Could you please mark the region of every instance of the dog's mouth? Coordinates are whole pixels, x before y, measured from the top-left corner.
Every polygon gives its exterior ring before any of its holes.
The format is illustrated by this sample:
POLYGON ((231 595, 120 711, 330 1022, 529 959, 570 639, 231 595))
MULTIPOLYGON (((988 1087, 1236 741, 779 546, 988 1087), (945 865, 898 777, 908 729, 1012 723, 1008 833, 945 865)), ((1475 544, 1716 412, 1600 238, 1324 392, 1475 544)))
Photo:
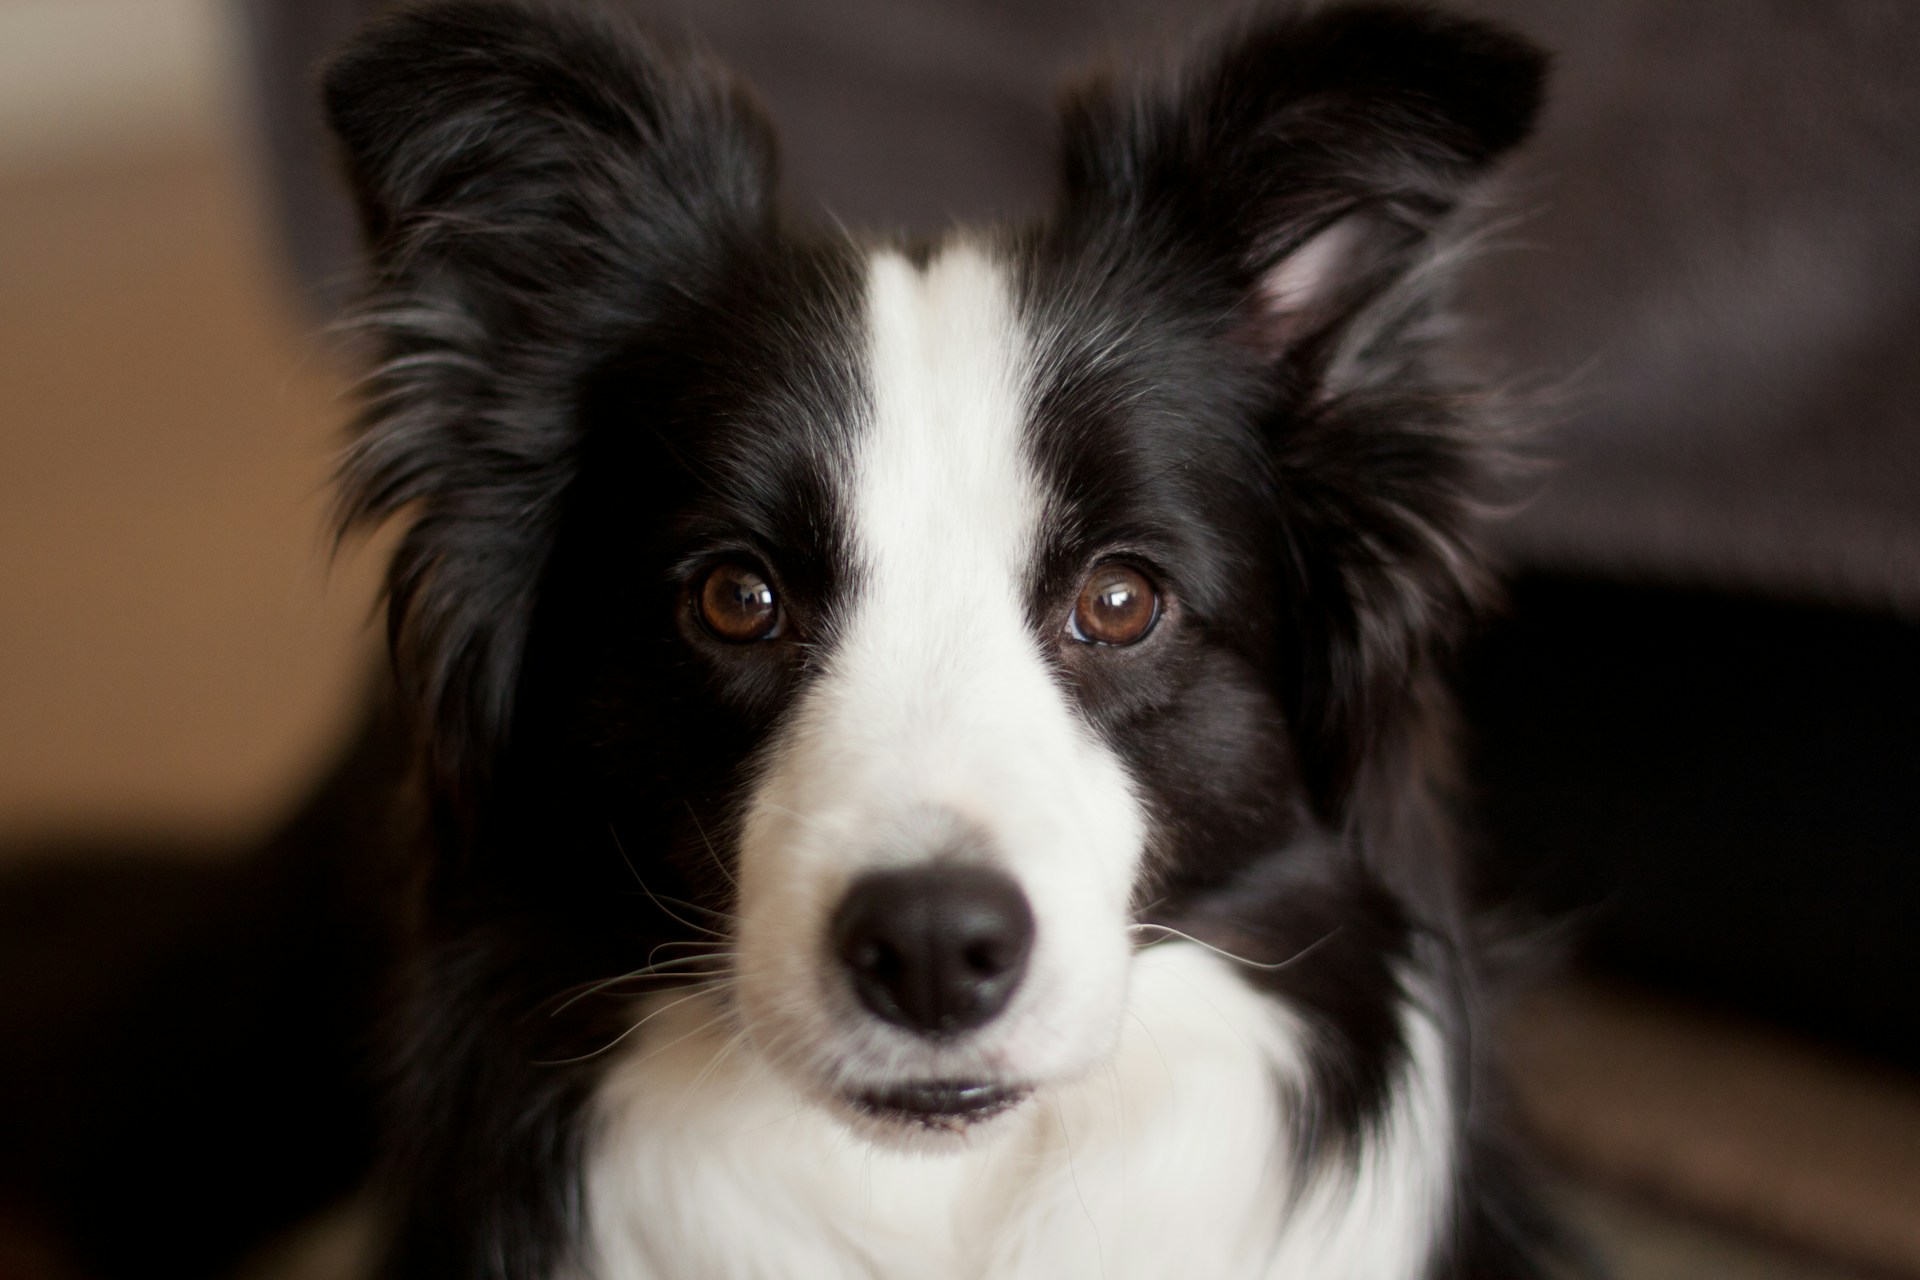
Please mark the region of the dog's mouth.
POLYGON ((1031 1091, 1028 1087, 995 1082, 944 1079, 904 1082, 853 1093, 850 1099, 862 1113, 883 1121, 946 1132, 958 1132, 968 1126, 1010 1109, 1026 1098, 1031 1091))

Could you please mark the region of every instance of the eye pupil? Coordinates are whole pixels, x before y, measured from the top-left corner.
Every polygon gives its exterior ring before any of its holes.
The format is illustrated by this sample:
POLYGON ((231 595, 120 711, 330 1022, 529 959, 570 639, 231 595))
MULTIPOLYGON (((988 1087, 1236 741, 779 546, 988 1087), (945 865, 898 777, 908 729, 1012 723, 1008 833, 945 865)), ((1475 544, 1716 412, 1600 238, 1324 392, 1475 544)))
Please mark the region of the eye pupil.
POLYGON ((1077 600, 1071 624, 1072 635, 1085 642, 1114 646, 1128 645, 1143 639, 1157 620, 1159 609, 1157 592, 1142 572, 1127 565, 1115 564, 1100 567, 1087 579, 1077 600))
POLYGON ((725 564, 711 571, 703 581, 697 596, 698 610, 702 621, 717 638, 733 643, 745 643, 766 638, 774 633, 780 616, 777 599, 771 586, 760 573, 743 565, 725 564))

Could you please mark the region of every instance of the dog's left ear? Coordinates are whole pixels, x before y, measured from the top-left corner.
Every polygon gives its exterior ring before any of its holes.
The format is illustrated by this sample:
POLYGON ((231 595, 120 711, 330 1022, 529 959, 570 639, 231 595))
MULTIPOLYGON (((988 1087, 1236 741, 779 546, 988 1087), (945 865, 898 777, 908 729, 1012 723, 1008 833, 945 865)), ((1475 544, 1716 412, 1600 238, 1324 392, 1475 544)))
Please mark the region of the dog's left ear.
POLYGON ((1098 82, 1066 102, 1064 232, 1110 248, 1164 291, 1198 308, 1231 360, 1267 366, 1274 392, 1266 426, 1284 545, 1279 561, 1292 629, 1278 638, 1282 697, 1317 808, 1337 818, 1384 725, 1396 719, 1418 671, 1476 594, 1479 559, 1471 543, 1473 496, 1483 448, 1472 411, 1426 367, 1438 233, 1489 167, 1528 134, 1540 105, 1545 67, 1541 53, 1500 29, 1414 7, 1376 5, 1294 14, 1253 24, 1177 74, 1130 87, 1098 82))

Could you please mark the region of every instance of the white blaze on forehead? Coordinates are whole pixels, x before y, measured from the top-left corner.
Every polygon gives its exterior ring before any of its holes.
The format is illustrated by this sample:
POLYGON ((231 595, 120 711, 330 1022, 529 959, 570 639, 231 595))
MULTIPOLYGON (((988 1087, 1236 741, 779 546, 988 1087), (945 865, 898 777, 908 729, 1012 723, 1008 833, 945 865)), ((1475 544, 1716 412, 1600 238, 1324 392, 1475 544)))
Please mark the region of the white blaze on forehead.
POLYGON ((1003 622, 1024 614, 1021 596, 1043 498, 1024 448, 1023 357, 1020 327, 1002 271, 979 251, 961 246, 934 259, 922 273, 897 254, 879 255, 872 262, 869 291, 871 422, 858 454, 852 532, 865 579, 861 613, 870 642, 912 640, 925 658, 947 647, 941 635, 978 639, 992 632, 997 647, 1011 638, 1003 622))
POLYGON ((1028 360, 1023 330, 1003 268, 978 249, 961 243, 933 258, 923 271, 891 252, 873 258, 869 281, 871 419, 857 447, 850 522, 858 575, 850 614, 827 683, 842 741, 857 743, 868 731, 885 736, 885 750, 868 764, 896 774, 904 796, 922 806, 945 806, 982 826, 1004 847, 1041 835, 1022 824, 1062 821, 1084 800, 1082 784, 1105 789, 1118 771, 1095 744, 1049 671, 1028 612, 1027 596, 1044 495, 1026 446, 1028 360), (1038 784, 1054 797, 1022 798, 1038 784))
POLYGON ((832 911, 851 880, 865 871, 958 853, 989 858, 1020 881, 1036 916, 1035 954, 1009 1012, 970 1041, 975 1052, 1028 1079, 1084 1068, 1110 1044, 1124 992, 1128 951, 1125 913, 1143 841, 1144 819, 1124 768, 1089 729, 1042 654, 1056 621, 1031 622, 1027 597, 1045 495, 1026 446, 1030 354, 1005 269, 976 246, 949 246, 920 269, 895 252, 875 255, 868 273, 867 409, 843 494, 851 556, 844 613, 819 658, 823 672, 804 692, 766 763, 742 827, 740 969, 748 1021, 761 1013, 787 1044, 811 1045, 822 1070, 844 1073, 900 1052, 935 1054, 922 1044, 884 1054, 873 1037, 890 1035, 850 1005, 821 943, 832 911))
POLYGON ((947 251, 919 272, 904 258, 888 252, 872 259, 869 289, 871 423, 858 456, 853 530, 863 561, 894 589, 909 587, 934 563, 961 570, 979 587, 990 574, 1001 588, 1019 582, 1031 555, 1041 503, 1041 488, 1027 457, 1025 443, 1027 360, 1022 330, 1002 269, 977 250, 964 246, 947 251))

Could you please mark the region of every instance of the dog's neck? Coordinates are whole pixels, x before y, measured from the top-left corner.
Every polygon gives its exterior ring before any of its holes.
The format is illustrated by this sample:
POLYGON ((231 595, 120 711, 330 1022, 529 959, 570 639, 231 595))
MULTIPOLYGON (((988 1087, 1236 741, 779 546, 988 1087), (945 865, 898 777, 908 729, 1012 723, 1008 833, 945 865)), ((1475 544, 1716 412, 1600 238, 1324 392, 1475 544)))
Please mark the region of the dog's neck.
POLYGON ((801 1276, 826 1280, 910 1276, 936 1280, 1319 1277, 1401 1280, 1424 1273, 1448 1217, 1455 1120, 1444 1041, 1427 1015, 1410 1002, 1400 1013, 1406 1050, 1388 1108, 1352 1138, 1304 1159, 1298 1145, 1313 1034, 1296 1016, 1238 979, 1231 961, 1178 942, 1141 952, 1111 1066, 1067 1087, 1047 1089, 963 1139, 920 1152, 874 1147, 792 1092, 704 994, 654 997, 599 1092, 601 1142, 588 1158, 585 1274, 604 1280, 801 1276))

